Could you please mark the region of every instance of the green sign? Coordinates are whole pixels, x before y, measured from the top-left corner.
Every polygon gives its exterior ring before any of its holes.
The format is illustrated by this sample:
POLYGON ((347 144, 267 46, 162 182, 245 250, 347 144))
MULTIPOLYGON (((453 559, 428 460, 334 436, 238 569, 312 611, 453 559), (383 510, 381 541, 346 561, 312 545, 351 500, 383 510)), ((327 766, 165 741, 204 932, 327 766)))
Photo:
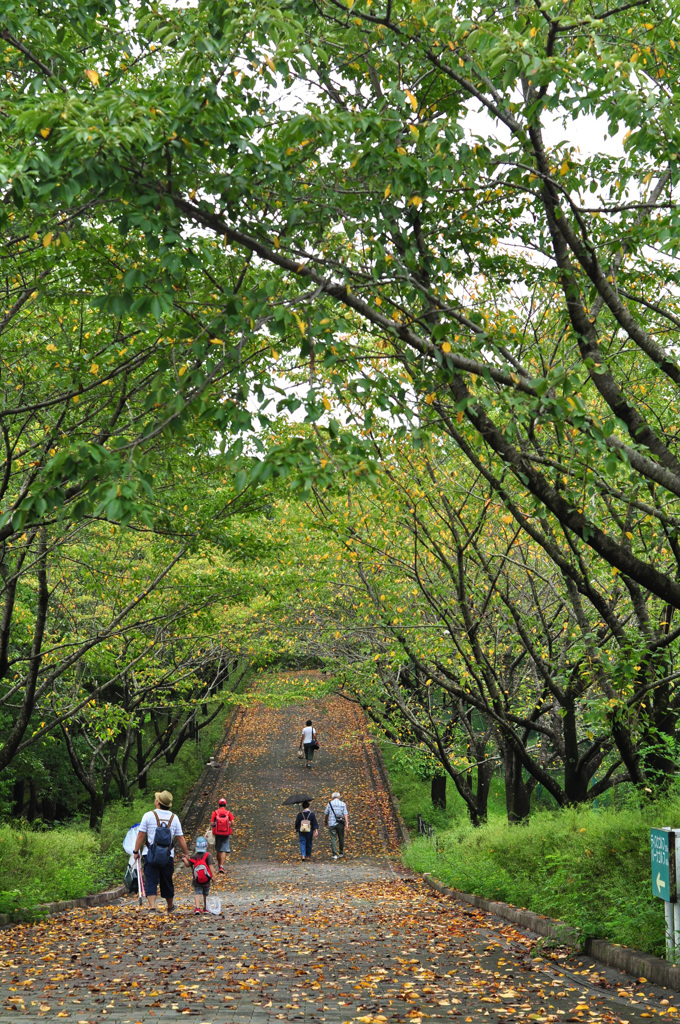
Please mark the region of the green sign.
POLYGON ((660 829, 654 828, 650 830, 651 850, 652 894, 669 902, 676 902, 675 832, 668 829, 660 829))

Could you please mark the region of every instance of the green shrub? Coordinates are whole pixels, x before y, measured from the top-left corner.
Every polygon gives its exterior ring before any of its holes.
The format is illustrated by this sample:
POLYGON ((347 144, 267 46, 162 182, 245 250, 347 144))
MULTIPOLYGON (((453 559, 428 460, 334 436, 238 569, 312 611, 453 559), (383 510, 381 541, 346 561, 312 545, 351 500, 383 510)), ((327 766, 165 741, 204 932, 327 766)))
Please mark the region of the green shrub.
POLYGON ((30 909, 44 902, 81 897, 97 891, 102 881, 98 853, 98 835, 81 826, 60 827, 49 830, 35 829, 28 825, 20 828, 6 824, 0 826, 0 912, 11 913, 19 908, 30 909))
POLYGON ((486 826, 474 829, 462 818, 432 839, 417 838, 404 852, 404 863, 418 871, 427 871, 453 888, 524 907, 580 927, 586 935, 603 938, 650 953, 664 955, 664 916, 661 901, 651 895, 649 828, 680 822, 680 795, 674 795, 660 801, 640 803, 632 796, 623 809, 571 808, 534 814, 526 824, 510 826, 503 817, 494 816, 486 826))

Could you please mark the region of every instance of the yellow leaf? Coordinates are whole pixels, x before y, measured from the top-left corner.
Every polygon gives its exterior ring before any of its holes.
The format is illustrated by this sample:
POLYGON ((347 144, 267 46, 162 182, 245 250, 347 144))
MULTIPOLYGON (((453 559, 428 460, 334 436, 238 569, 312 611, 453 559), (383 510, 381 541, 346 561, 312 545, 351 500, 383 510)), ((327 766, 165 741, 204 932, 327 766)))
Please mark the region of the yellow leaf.
POLYGON ((388 184, 384 191, 384 198, 388 198, 391 192, 391 186, 392 185, 388 184))
POLYGON ((508 524, 512 523, 513 521, 513 516, 511 515, 507 515, 503 517, 502 518, 503 523, 508 524))
POLYGON ((331 404, 327 397, 323 395, 322 401, 325 409, 328 411, 331 409, 331 404))
POLYGON ((306 324, 294 310, 293 315, 295 319, 301 333, 304 336, 306 332, 306 324))
POLYGON ((416 111, 418 106, 417 99, 411 91, 407 89, 405 93, 411 104, 412 108, 414 112, 416 111))
POLYGON ((538 31, 536 27, 532 27, 531 32, 530 30, 530 35, 532 38, 536 36, 538 31))
POLYGON ((273 240, 274 242, 275 248, 278 249, 280 248, 280 241, 278 236, 274 236, 273 240))
POLYGON ((409 129, 413 135, 417 138, 419 138, 419 129, 414 125, 410 124, 409 129))
POLYGON ((447 353, 451 352, 452 348, 451 344, 448 342, 444 342, 442 345, 442 352, 447 353))
POLYGON ((178 374, 181 378, 184 375, 187 369, 187 365, 183 365, 179 370, 178 374))
POLYGON ((97 86, 99 83, 99 76, 96 70, 86 69, 85 74, 92 84, 92 85, 97 86))
POLYGON ((569 165, 567 160, 564 160, 564 161, 561 166, 560 171, 560 175, 562 176, 568 173, 569 169, 569 165))
POLYGON ((99 365, 93 362, 90 369, 90 373, 93 375, 97 375, 97 374, 99 370, 99 365))
POLYGON ((625 536, 629 539, 632 540, 633 538, 633 534, 630 532, 626 532, 625 536))
POLYGON ((328 463, 328 460, 326 459, 321 459, 320 462, 320 466, 323 470, 328 463))
POLYGON ((222 340, 218 338, 213 338, 211 339, 210 340, 210 344, 218 345, 223 344, 222 340))
POLYGON ((44 128, 40 130, 40 133, 43 138, 47 138, 52 130, 49 128, 44 128))
POLYGON ((276 67, 273 61, 270 57, 266 57, 265 60, 267 64, 272 71, 276 73, 276 67))
POLYGON ((44 236, 43 241, 43 246, 48 248, 51 243, 53 236, 53 232, 49 232, 44 236))
POLYGON ((434 401, 436 397, 436 393, 431 393, 425 396, 425 402, 428 404, 432 404, 434 401))
POLYGON ((417 207, 421 206, 423 201, 421 197, 416 195, 412 197, 408 202, 407 205, 413 205, 417 207))
POLYGON ((47 351, 51 352, 55 352, 57 351, 57 347, 52 343, 51 343, 46 346, 47 351))
POLYGON ((406 155, 406 150, 403 146, 398 146, 396 150, 400 155, 406 155))

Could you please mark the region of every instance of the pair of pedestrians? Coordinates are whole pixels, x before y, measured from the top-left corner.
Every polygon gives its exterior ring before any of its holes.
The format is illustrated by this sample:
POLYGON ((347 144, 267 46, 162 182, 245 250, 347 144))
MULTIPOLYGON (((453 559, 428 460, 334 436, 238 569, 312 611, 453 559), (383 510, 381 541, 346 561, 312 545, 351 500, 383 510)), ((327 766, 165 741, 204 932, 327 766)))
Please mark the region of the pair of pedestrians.
MULTIPOLYGON (((328 828, 331 845, 331 850, 334 861, 344 857, 345 836, 349 829, 349 818, 347 806, 341 799, 339 791, 334 791, 324 811, 324 825, 328 828)), ((310 801, 306 800, 302 805, 302 810, 298 813, 295 824, 295 829, 298 834, 302 861, 310 859, 312 855, 313 839, 318 835, 319 828, 315 813, 310 808, 310 801)))

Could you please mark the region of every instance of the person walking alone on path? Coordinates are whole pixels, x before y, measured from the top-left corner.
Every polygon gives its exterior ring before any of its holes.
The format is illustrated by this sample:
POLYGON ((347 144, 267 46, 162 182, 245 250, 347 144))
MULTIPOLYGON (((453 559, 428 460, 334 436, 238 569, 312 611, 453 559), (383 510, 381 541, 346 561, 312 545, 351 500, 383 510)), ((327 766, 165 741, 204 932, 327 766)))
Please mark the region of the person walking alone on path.
POLYGON ((173 798, 169 791, 155 792, 155 809, 143 815, 136 839, 134 853, 135 860, 140 860, 140 852, 146 842, 148 849, 144 870, 145 888, 149 911, 155 911, 159 883, 161 897, 166 899, 168 913, 174 910, 174 852, 173 845, 175 838, 185 858, 189 856, 189 852, 179 819, 171 810, 173 798))
POLYGON ((324 817, 324 823, 329 831, 333 860, 344 857, 345 834, 349 831, 349 818, 346 804, 340 798, 340 793, 336 791, 332 795, 331 799, 325 808, 324 817))
POLYGON ((302 803, 302 810, 298 813, 295 824, 295 829, 299 837, 300 851, 302 860, 311 859, 312 853, 313 838, 318 836, 318 823, 314 812, 310 810, 310 801, 307 800, 302 803))
POLYGON ((233 832, 234 815, 227 808, 227 802, 225 798, 219 798, 218 809, 212 812, 211 819, 212 833, 215 839, 215 847, 219 872, 224 872, 224 866, 226 859, 227 853, 231 853, 230 844, 230 838, 233 832))
POLYGON ((305 767, 311 770, 311 764, 314 754, 314 750, 318 747, 316 730, 312 727, 312 720, 307 720, 306 725, 302 731, 299 750, 304 748, 305 762, 305 767))

